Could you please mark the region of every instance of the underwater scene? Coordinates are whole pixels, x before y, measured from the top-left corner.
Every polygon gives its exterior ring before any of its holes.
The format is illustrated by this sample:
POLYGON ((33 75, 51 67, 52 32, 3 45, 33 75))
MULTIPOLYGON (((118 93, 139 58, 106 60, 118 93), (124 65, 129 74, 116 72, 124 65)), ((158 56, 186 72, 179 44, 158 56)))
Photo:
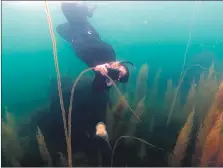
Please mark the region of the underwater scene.
POLYGON ((1 159, 4 167, 111 167, 149 167, 153 166, 170 167, 219 167, 223 166, 223 2, 217 1, 98 1, 2 1, 2 80, 1 159))

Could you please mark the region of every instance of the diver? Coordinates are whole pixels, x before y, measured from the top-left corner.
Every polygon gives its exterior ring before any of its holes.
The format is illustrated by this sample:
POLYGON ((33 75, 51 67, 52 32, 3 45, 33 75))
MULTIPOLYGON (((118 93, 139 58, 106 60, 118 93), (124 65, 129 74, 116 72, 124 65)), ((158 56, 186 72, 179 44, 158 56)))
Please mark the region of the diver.
POLYGON ((71 44, 76 56, 80 59, 89 67, 94 67, 95 77, 92 85, 94 91, 103 91, 111 87, 113 83, 105 76, 108 75, 116 83, 118 82, 125 83, 129 80, 129 71, 126 64, 133 64, 129 62, 116 62, 116 56, 115 51, 111 45, 102 40, 99 34, 87 20, 88 17, 92 17, 95 7, 91 8, 84 3, 77 2, 73 3, 67 2, 62 2, 61 8, 64 15, 67 21, 66 23, 57 26, 57 31, 60 36, 64 39, 71 44))
MULTIPOLYGON (((129 70, 127 66, 133 64, 129 62, 120 62, 116 61, 116 54, 112 46, 101 39, 100 35, 88 21, 88 17, 92 17, 95 7, 91 8, 84 3, 72 2, 62 2, 61 7, 67 22, 62 24, 58 25, 56 29, 58 34, 71 45, 76 56, 86 64, 90 68, 94 67, 95 76, 93 80, 88 80, 89 78, 82 79, 77 86, 77 88, 74 96, 75 101, 73 106, 72 123, 74 123, 72 126, 72 143, 76 144, 76 150, 82 150, 79 148, 88 149, 93 148, 89 153, 92 151, 94 156, 96 151, 100 150, 103 156, 102 162, 103 166, 109 166, 110 161, 111 151, 108 138, 102 123, 98 124, 96 129, 100 130, 95 134, 94 128, 97 123, 105 120, 105 113, 107 105, 110 100, 107 91, 115 84, 106 77, 109 76, 115 83, 119 82, 124 83, 128 82, 129 78, 129 70), (106 136, 101 136, 100 132, 105 133, 106 136), (86 132, 90 136, 85 136, 86 132), (92 146, 92 141, 94 145, 92 146)), ((74 145, 73 146, 72 145, 74 151, 74 145)))

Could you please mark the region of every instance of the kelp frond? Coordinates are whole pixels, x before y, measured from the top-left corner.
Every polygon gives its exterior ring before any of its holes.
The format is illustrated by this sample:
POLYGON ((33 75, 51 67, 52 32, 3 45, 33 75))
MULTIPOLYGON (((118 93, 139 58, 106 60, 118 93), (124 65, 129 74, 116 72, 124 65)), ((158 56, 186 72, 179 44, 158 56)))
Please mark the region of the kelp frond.
MULTIPOLYGON (((197 138, 196 143, 195 151, 193 155, 193 163, 192 163, 194 166, 200 163, 200 159, 203 152, 204 147, 205 143, 206 140, 208 135, 213 127, 217 117, 220 114, 217 112, 222 111, 223 111, 221 104, 222 102, 222 98, 217 94, 212 104, 205 117, 203 122, 200 127, 197 138)), ((223 93, 223 87, 222 82, 220 85, 217 93, 223 93)))
POLYGON ((215 123, 214 127, 213 127, 208 135, 206 140, 204 146, 201 159, 201 164, 199 165, 203 167, 206 166, 216 166, 217 161, 219 152, 220 149, 223 144, 221 144, 221 133, 223 125, 223 113, 221 112, 216 122, 215 123))
POLYGON ((63 154, 64 153, 59 152, 57 153, 60 157, 60 166, 64 167, 68 167, 68 162, 66 158, 63 154))
MULTIPOLYGON (((144 97, 137 103, 136 110, 135 111, 138 116, 141 117, 142 115, 145 110, 145 97, 144 97)), ((136 120, 136 119, 133 115, 131 118, 131 122, 133 123, 137 123, 140 121, 136 120)))
POLYGON ((187 121, 184 126, 180 132, 180 133, 177 139, 176 144, 173 151, 172 155, 170 156, 169 165, 172 166, 181 166, 181 163, 183 159, 188 146, 188 144, 190 137, 191 132, 193 124, 193 118, 195 111, 194 113, 194 108, 193 110, 188 117, 187 121))
POLYGON ((17 167, 21 166, 20 163, 20 162, 24 155, 23 149, 19 140, 19 138, 17 134, 17 127, 16 123, 12 114, 8 112, 8 110, 6 107, 6 118, 5 122, 2 118, 2 124, 1 122, 2 130, 2 148, 3 154, 5 157, 7 161, 11 166, 15 166, 17 167))
POLYGON ((162 69, 159 69, 156 74, 155 77, 153 87, 151 91, 151 94, 149 96, 149 102, 148 102, 150 106, 151 106, 155 105, 157 101, 158 95, 159 82, 160 76, 162 72, 162 69))
POLYGON ((165 111, 169 111, 171 102, 173 101, 174 91, 172 79, 169 79, 167 85, 167 87, 165 95, 165 106, 164 104, 165 108, 165 111))
POLYGON ((37 132, 36 137, 38 142, 40 154, 43 161, 50 167, 52 166, 52 160, 47 148, 44 138, 44 137, 40 129, 39 128, 38 126, 37 128, 37 132))
POLYGON ((146 96, 147 90, 147 85, 148 75, 149 69, 148 64, 143 64, 139 72, 136 84, 135 97, 135 104, 137 104, 142 98, 146 96))

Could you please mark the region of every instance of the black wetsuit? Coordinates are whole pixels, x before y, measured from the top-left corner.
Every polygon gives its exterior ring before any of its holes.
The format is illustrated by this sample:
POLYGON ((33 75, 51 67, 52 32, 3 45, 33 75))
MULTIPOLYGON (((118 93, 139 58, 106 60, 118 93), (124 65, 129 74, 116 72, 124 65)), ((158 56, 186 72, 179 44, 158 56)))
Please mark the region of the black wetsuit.
MULTIPOLYGON (((92 11, 89 10, 88 7, 82 4, 72 3, 62 3, 62 10, 68 22, 61 24, 57 27, 57 31, 67 42, 71 43, 73 49, 77 57, 87 64, 88 67, 94 67, 98 65, 114 61, 116 60, 116 55, 114 50, 111 45, 107 43, 101 39, 99 34, 88 21, 86 18, 92 16, 92 11)), ((95 80, 93 82, 93 89, 97 91, 102 91, 108 88, 106 82, 105 83, 106 78, 99 73, 96 72, 95 80)))

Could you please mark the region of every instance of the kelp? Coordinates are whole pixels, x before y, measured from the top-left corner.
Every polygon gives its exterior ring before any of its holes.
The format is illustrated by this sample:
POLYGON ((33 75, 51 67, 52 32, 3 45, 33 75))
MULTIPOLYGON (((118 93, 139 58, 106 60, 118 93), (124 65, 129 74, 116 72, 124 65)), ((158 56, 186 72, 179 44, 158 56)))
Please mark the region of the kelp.
MULTIPOLYGON (((222 98, 217 95, 219 94, 216 94, 211 106, 206 114, 206 115, 203 121, 200 126, 196 142, 196 145, 193 157, 193 165, 196 165, 200 163, 200 159, 203 152, 205 142, 207 138, 207 137, 215 123, 216 118, 218 115, 219 110, 220 112, 223 111, 221 104, 222 104, 222 98)), ((223 92, 222 85, 223 83, 221 83, 218 90, 218 93, 220 93, 220 96, 223 92)))
POLYGON ((182 163, 181 163, 184 158, 188 145, 190 138, 191 131, 193 126, 193 122, 194 112, 195 114, 194 108, 193 110, 188 117, 187 121, 184 126, 181 130, 176 142, 176 144, 172 153, 169 160, 169 166, 178 166, 178 167, 182 166, 182 163))
MULTIPOLYGON (((136 117, 132 116, 131 116, 127 132, 124 134, 130 136, 134 136, 136 131, 137 126, 139 123, 139 121, 134 118, 136 117)), ((136 107, 136 110, 135 111, 138 116, 141 117, 143 113, 145 110, 145 97, 141 99, 138 103, 136 107)), ((128 143, 132 142, 131 139, 126 139, 127 144, 128 143)))
POLYGON ((139 72, 138 75, 136 83, 135 94, 135 99, 134 104, 137 105, 137 104, 142 98, 146 96, 147 90, 147 84, 149 69, 148 64, 143 64, 141 67, 139 72))
POLYGON ((150 94, 149 95, 149 101, 148 104, 147 102, 148 106, 154 105, 158 105, 156 103, 158 100, 158 93, 159 85, 159 81, 162 71, 162 69, 158 69, 158 71, 156 73, 154 80, 152 89, 150 94))
POLYGON ((214 166, 218 166, 215 164, 219 164, 219 155, 221 158, 221 151, 222 145, 223 145, 221 140, 222 138, 221 132, 223 127, 223 114, 222 111, 218 117, 217 121, 215 122, 214 126, 210 131, 210 132, 207 137, 204 145, 201 157, 201 161, 200 165, 201 167, 214 166))
POLYGON ((36 136, 39 147, 39 149, 41 157, 45 164, 47 164, 50 168, 52 165, 52 159, 49 152, 48 153, 48 149, 44 139, 44 137, 39 127, 37 127, 37 131, 36 136))
POLYGON ((2 139, 2 151, 4 156, 5 156, 7 163, 11 166, 19 167, 20 165, 21 167, 20 162, 24 155, 23 147, 22 146, 19 137, 17 133, 17 125, 13 116, 9 111, 8 113, 8 109, 6 106, 6 111, 5 116, 6 114, 5 120, 2 119, 2 124, 1 122, 2 130, 2 135, 1 133, 2 139))
MULTIPOLYGON (((193 111, 193 108, 196 104, 196 116, 200 115, 200 113, 207 114, 201 127, 199 133, 199 137, 202 141, 200 147, 197 140, 197 147, 200 149, 207 142, 207 138, 201 138, 202 137, 207 137, 210 133, 215 122, 216 114, 218 114, 214 112, 220 112, 222 109, 222 89, 219 88, 218 94, 214 98, 217 88, 217 80, 214 74, 212 68, 208 74, 202 73, 198 85, 194 80, 191 84, 191 87, 188 93, 186 101, 182 109, 178 98, 176 101, 174 112, 174 121, 179 121, 180 116, 183 119, 189 116, 185 125, 180 134, 177 140, 176 146, 173 151, 172 161, 170 161, 170 165, 176 165, 181 166, 183 158, 186 154, 186 151, 190 136, 190 131, 193 124, 189 122, 189 118, 191 119, 194 114, 188 112, 193 111), (205 130, 204 127, 208 127, 206 134, 201 132, 205 130), (206 107, 211 106, 211 109, 206 107), (175 157, 178 156, 178 159, 175 157)), ((127 99, 129 94, 131 94, 127 92, 125 96, 120 92, 116 85, 114 89, 116 90, 118 94, 115 94, 117 98, 117 102, 113 106, 109 105, 107 106, 106 121, 109 136, 112 143, 117 141, 121 135, 125 135, 131 137, 135 136, 137 130, 137 126, 142 123, 134 116, 138 116, 139 118, 143 118, 145 113, 149 113, 153 114, 156 109, 161 107, 157 107, 157 104, 151 103, 154 101, 148 101, 147 97, 151 99, 154 97, 156 97, 159 90, 158 83, 160 72, 158 71, 154 81, 153 90, 149 93, 147 93, 148 65, 144 64, 139 74, 138 80, 142 79, 136 83, 135 97, 133 96, 135 100, 132 104, 128 105, 127 99), (135 115, 126 115, 133 107, 135 115), (149 103, 151 108, 147 108, 149 103), (139 97, 143 97, 139 100, 138 99, 139 97)), ((176 91, 176 87, 172 83, 171 78, 168 82, 168 85, 165 96, 165 100, 163 106, 165 111, 169 111, 171 107, 170 105, 174 98, 174 94, 176 91)), ((71 96, 70 103, 73 101, 73 97, 76 85, 79 79, 87 72, 88 72, 94 68, 90 68, 82 72, 75 81, 72 90, 71 96)), ((150 132, 154 132, 153 127, 154 123, 161 119, 152 115, 151 116, 148 129, 147 135, 150 132)), ((222 152, 222 148, 219 147, 219 153, 216 157, 216 165, 221 165, 222 152)), ((141 158, 143 158, 145 146, 143 144, 140 148, 140 154, 141 158)), ((67 165, 68 167, 68 163, 62 163, 66 158, 64 155, 60 160, 61 160, 61 165, 67 165)), ((72 106, 70 106, 69 111, 68 117, 71 117, 72 106)), ((197 156, 201 156, 202 152, 201 149, 199 154, 195 152, 197 156)), ((127 138, 129 142, 134 142, 132 138, 127 138)), ((68 126, 71 126, 71 122, 69 119, 68 126)), ((160 138, 165 140, 165 138, 161 136, 160 138)), ((48 162, 46 159, 47 164, 51 162, 53 161, 48 162)), ((203 118, 200 116, 200 120, 203 118)), ((74 158, 72 155, 72 161, 74 158)), ((75 161, 73 164, 75 165, 75 161)))

